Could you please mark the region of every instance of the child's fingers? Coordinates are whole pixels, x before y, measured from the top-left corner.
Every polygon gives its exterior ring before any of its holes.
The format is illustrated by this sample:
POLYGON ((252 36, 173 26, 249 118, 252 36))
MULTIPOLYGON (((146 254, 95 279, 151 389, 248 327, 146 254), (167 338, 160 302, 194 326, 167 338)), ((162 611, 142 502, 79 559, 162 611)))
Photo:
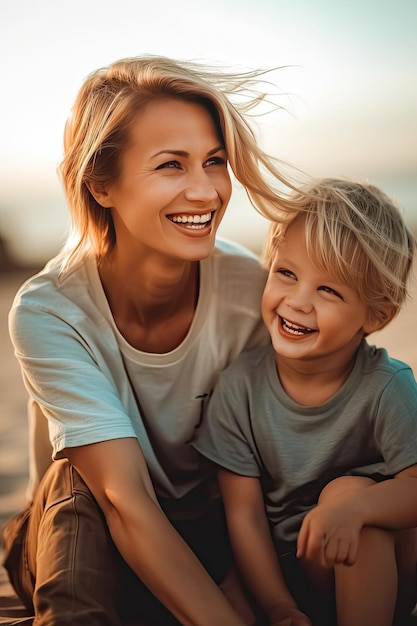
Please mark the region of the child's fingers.
POLYGON ((344 563, 349 566, 354 565, 357 559, 358 555, 359 544, 359 540, 354 542, 350 544, 348 553, 344 563))
POLYGON ((304 519, 297 540, 297 556, 298 558, 302 557, 308 560, 315 559, 322 553, 326 538, 325 532, 317 526, 312 527, 310 520, 310 516, 307 515, 304 519))

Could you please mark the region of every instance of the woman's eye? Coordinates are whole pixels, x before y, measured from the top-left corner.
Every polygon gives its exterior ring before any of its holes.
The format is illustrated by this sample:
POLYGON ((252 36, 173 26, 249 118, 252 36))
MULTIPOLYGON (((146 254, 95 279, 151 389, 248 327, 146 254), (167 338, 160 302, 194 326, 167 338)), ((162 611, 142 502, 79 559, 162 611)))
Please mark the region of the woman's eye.
POLYGON ((225 158, 217 156, 218 157, 212 157, 209 159, 204 163, 204 167, 210 166, 213 165, 225 165, 227 161, 226 160, 225 158))
POLYGON ((169 161, 162 164, 157 167, 156 169, 172 169, 179 168, 181 167, 179 162, 174 160, 173 161, 169 161))
POLYGON ((334 295, 340 299, 343 300, 343 298, 341 294, 337 291, 334 289, 324 285, 319 287, 319 290, 324 291, 329 294, 334 295))

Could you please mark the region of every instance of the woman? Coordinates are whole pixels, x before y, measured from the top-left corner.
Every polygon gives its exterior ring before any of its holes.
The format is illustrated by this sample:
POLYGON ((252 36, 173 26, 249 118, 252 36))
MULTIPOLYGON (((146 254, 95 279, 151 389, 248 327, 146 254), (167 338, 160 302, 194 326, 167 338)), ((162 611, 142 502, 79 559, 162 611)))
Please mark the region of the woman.
POLYGON ((72 230, 64 251, 19 290, 10 315, 11 335, 31 400, 32 464, 32 502, 28 511, 6 529, 7 568, 16 590, 27 606, 33 606, 37 625, 118 624, 131 619, 152 624, 239 625, 246 623, 215 584, 224 581, 231 563, 222 510, 215 492, 214 475, 189 445, 218 373, 241 351, 268 340, 258 308, 265 279, 256 259, 236 246, 214 241, 231 193, 228 163, 257 209, 267 216, 289 213, 293 204, 263 179, 262 169, 285 183, 273 162, 257 146, 244 116, 229 98, 256 79, 256 72, 233 76, 155 56, 125 59, 90 75, 82 86, 66 128, 61 174, 72 219, 72 230), (37 486, 51 459, 50 439, 54 461, 37 486), (22 537, 22 550, 15 535, 22 537))

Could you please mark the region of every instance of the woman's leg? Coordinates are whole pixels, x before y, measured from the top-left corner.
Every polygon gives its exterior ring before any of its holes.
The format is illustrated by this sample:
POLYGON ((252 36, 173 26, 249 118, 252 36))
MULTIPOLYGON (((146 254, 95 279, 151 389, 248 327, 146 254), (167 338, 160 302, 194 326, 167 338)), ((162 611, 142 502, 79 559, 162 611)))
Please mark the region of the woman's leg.
POLYGON ((65 459, 53 463, 45 475, 37 492, 29 518, 22 556, 26 571, 26 594, 30 591, 28 579, 32 581, 33 604, 35 613, 34 626, 62 626, 80 624, 87 626, 116 626, 121 623, 118 614, 118 584, 117 565, 120 558, 110 537, 104 518, 91 493, 77 473, 65 459))
POLYGON ((9 555, 6 567, 17 594, 27 607, 34 611, 35 617, 32 626, 122 626, 179 626, 178 622, 148 590, 123 560, 112 541, 103 515, 91 493, 76 471, 66 460, 53 462, 41 483, 31 509, 8 524, 5 533, 5 542, 9 555))
POLYGON ((9 579, 17 595, 25 607, 33 613, 33 606, 32 602, 33 590, 33 579, 26 565, 26 561, 23 556, 23 553, 28 522, 30 515, 31 509, 28 508, 7 521, 2 527, 3 543, 3 559, 2 564, 8 573, 9 579))
MULTIPOLYGON (((23 537, 20 547, 15 545, 13 565, 11 573, 16 591, 23 602, 35 612, 34 626, 67 626, 77 624, 85 626, 115 626, 131 624, 135 626, 179 626, 178 622, 143 584, 120 556, 111 538, 103 515, 90 491, 76 471, 66 460, 53 462, 41 482, 21 533, 11 533, 11 544, 16 535, 23 537)), ((195 551, 216 582, 224 581, 225 592, 247 618, 247 606, 235 580, 230 581, 226 575, 230 566, 230 551, 223 518, 214 510, 199 522, 194 520, 179 524, 178 530, 195 551)))

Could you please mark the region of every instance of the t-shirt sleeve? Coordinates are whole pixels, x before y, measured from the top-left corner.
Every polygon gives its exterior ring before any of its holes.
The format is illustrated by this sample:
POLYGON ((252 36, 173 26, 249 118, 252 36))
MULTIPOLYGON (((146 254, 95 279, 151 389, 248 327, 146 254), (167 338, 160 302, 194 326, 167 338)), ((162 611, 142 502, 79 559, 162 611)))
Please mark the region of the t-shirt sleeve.
POLYGON ((404 366, 395 373, 385 387, 381 395, 375 430, 375 435, 389 473, 393 475, 410 466, 417 463, 417 385, 410 367, 404 366))
POLYGON ((232 365, 221 374, 208 404, 207 411, 201 424, 197 430, 192 444, 201 454, 218 465, 235 473, 245 476, 260 477, 260 469, 253 450, 253 441, 251 434, 247 395, 244 385, 232 365))
POLYGON ((9 319, 10 332, 16 355, 21 367, 25 385, 31 397, 40 404, 49 422, 50 436, 55 454, 65 447, 72 447, 117 438, 135 436, 134 428, 122 402, 104 358, 86 340, 85 326, 94 324, 81 315, 73 317, 70 324, 64 315, 60 316, 58 307, 53 311, 33 300, 25 298, 12 308, 9 319))

